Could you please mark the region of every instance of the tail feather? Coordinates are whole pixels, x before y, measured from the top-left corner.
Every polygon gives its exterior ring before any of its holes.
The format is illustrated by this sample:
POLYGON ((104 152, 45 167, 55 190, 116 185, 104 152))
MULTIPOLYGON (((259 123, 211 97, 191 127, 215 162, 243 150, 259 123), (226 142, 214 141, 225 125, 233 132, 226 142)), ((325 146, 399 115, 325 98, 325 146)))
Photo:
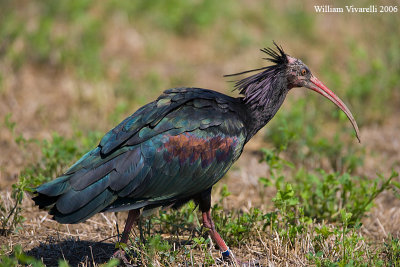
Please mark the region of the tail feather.
POLYGON ((44 195, 51 196, 57 196, 61 195, 66 192, 71 188, 70 185, 69 181, 70 175, 66 175, 57 178, 54 180, 47 183, 41 185, 35 189, 36 192, 44 195))
POLYGON ((36 206, 37 205, 38 205, 40 209, 48 209, 53 207, 56 202, 58 198, 58 196, 49 196, 39 193, 38 195, 32 198, 34 201, 36 206))
POLYGON ((107 175, 100 179, 96 182, 79 191, 72 188, 67 192, 59 197, 56 203, 57 210, 64 214, 69 214, 79 209, 89 203, 94 201, 96 196, 102 193, 109 187, 110 183, 110 174, 107 175))
MULTIPOLYGON (((137 203, 136 199, 132 199, 131 193, 140 185, 151 170, 151 166, 147 165, 140 146, 134 146, 118 150, 104 158, 101 157, 99 147, 87 153, 62 176, 52 181, 42 185, 36 188, 36 195, 33 199, 40 208, 50 209, 50 214, 54 215, 53 219, 61 223, 77 223, 85 220, 97 213, 106 210, 119 198, 128 198, 132 205, 136 204, 141 207, 147 205, 142 203, 137 203)), ((145 155, 149 157, 156 152, 147 147, 144 147, 145 155)), ((114 205, 113 208, 119 208, 114 205)))
POLYGON ((109 187, 110 179, 109 180, 110 174, 107 174, 96 182, 79 191, 72 188, 69 179, 71 175, 62 176, 50 182, 37 187, 35 191, 36 195, 32 198, 37 206, 42 209, 50 209, 50 214, 55 216, 52 218, 61 223, 67 223, 69 224, 81 222, 89 218, 95 214, 103 210, 117 199, 117 195, 112 192, 109 187))
POLYGON ((103 210, 104 209, 116 200, 117 196, 115 196, 110 190, 106 189, 106 190, 94 198, 84 206, 77 210, 73 212, 68 214, 64 214, 59 211, 55 206, 51 209, 50 214, 53 215, 53 219, 60 223, 69 224, 73 224, 82 222, 86 220, 95 214, 103 210))

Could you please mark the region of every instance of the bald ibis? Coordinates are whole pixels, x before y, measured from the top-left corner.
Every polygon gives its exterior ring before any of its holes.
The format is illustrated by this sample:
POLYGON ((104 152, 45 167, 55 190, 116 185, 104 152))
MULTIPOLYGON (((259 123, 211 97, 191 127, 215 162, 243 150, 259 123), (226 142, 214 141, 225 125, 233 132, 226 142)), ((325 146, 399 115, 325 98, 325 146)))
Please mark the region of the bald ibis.
POLYGON ((300 60, 286 54, 281 47, 274 43, 276 49, 268 48, 260 50, 270 57, 266 58, 272 65, 226 76, 239 75, 252 72, 258 73, 237 81, 235 86, 242 96, 235 98, 210 90, 198 88, 176 88, 167 90, 156 100, 142 107, 111 130, 102 138, 98 146, 86 154, 61 176, 36 188, 35 203, 40 208, 50 209, 49 212, 58 223, 72 224, 82 222, 99 212, 114 211, 129 211, 121 242, 126 243, 132 226, 137 220, 141 212, 159 207, 178 207, 190 200, 195 200, 201 211, 204 226, 209 229, 210 236, 215 241, 224 257, 232 257, 229 249, 216 230, 210 214, 212 186, 220 180, 241 154, 246 143, 264 126, 270 121, 282 104, 288 92, 295 87, 306 87, 323 95, 339 107, 348 117, 359 139, 358 127, 350 111, 338 97, 313 75, 307 66, 300 60))

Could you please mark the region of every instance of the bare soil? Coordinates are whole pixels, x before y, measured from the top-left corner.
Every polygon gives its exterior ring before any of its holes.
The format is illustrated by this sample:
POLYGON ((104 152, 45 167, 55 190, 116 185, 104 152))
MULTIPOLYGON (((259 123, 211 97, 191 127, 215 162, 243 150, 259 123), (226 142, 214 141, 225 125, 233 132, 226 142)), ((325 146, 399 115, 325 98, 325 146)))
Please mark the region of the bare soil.
MULTIPOLYGON (((109 70, 110 83, 92 83, 76 78, 70 69, 55 70, 50 66, 25 63, 17 73, 11 70, 9 62, 0 62, 0 72, 3 78, 0 93, 0 121, 9 113, 12 113, 12 121, 18 122, 14 132, 23 134, 25 138, 50 138, 53 131, 65 136, 71 136, 73 129, 72 124, 77 124, 84 130, 97 130, 105 132, 114 125, 108 125, 107 116, 116 108, 116 98, 113 93, 112 79, 116 74, 109 70)), ((47 213, 33 206, 33 202, 27 197, 24 202, 24 210, 22 214, 26 219, 22 228, 8 236, 0 236, 0 243, 11 247, 19 243, 28 254, 40 259, 49 266, 55 266, 59 258, 66 259, 73 266, 93 266, 106 262, 115 250, 114 245, 117 239, 116 221, 122 229, 127 214, 122 213, 116 217, 113 213, 97 214, 86 222, 76 225, 62 225, 52 221, 47 213)), ((178 54, 188 55, 188 62, 197 62, 191 66, 197 74, 192 85, 223 90, 225 81, 221 78, 222 74, 237 71, 240 65, 258 57, 256 53, 241 55, 220 67, 214 62, 217 55, 203 43, 191 38, 179 39, 170 39, 165 45, 168 51, 157 63, 150 62, 143 56, 145 43, 142 36, 132 28, 127 28, 124 23, 117 19, 110 22, 110 27, 107 31, 102 57, 107 60, 115 58, 118 71, 118 58, 132 58, 131 70, 136 73, 146 73, 150 67, 166 78, 172 73, 176 74, 180 68, 178 64, 172 66, 168 63, 178 54)), ((259 149, 264 146, 271 147, 262 138, 263 133, 259 133, 247 146, 242 156, 226 176, 214 189, 213 193, 217 196, 223 182, 227 185, 231 194, 224 202, 224 208, 229 209, 237 208, 246 211, 252 207, 271 208, 271 199, 274 195, 274 189, 266 188, 266 199, 262 200, 258 193, 258 177, 267 175, 268 167, 265 163, 259 163, 259 149)), ((389 174, 392 168, 400 173, 400 105, 393 114, 384 119, 382 123, 361 128, 362 145, 366 147, 366 157, 364 166, 357 173, 373 178, 379 173, 389 174)), ((238 257, 251 263, 258 261, 263 265, 268 265, 272 262, 287 266, 305 266, 307 263, 303 249, 307 247, 307 239, 304 240, 304 246, 290 250, 281 246, 280 240, 273 240, 260 232, 257 238, 235 250, 238 257)), ((21 150, 15 143, 12 134, 3 125, 0 129, 0 195, 5 203, 11 205, 10 197, 11 185, 17 182, 19 172, 30 163, 38 161, 40 151, 21 150)), ((362 231, 373 240, 381 243, 389 234, 400 238, 400 201, 390 192, 385 192, 376 200, 376 204, 363 221, 362 231)), ((149 101, 167 88, 158 88, 158 93, 147 93, 149 101)), ((332 23, 326 22, 317 29, 322 32, 332 23)), ((213 249, 213 255, 218 258, 218 251, 213 249)), ((128 113, 135 111, 139 106, 134 106, 128 113)), ((330 38, 334 38, 341 32, 332 34, 330 38)))

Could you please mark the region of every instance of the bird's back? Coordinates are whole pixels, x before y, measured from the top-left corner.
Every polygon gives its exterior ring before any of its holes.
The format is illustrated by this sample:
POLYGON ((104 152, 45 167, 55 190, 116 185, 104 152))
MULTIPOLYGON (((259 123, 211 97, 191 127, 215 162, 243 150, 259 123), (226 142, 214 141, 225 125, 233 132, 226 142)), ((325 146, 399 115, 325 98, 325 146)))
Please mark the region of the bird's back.
POLYGON ((51 208, 51 212, 56 220, 62 223, 75 223, 83 221, 98 212, 110 210, 114 211, 172 205, 209 189, 225 174, 232 164, 241 154, 246 138, 246 131, 242 117, 244 113, 240 100, 209 90, 194 88, 177 88, 165 91, 157 100, 144 106, 122 122, 104 136, 98 147, 87 153, 62 176, 53 181, 40 186, 36 190, 38 194, 33 200, 42 208, 51 208))

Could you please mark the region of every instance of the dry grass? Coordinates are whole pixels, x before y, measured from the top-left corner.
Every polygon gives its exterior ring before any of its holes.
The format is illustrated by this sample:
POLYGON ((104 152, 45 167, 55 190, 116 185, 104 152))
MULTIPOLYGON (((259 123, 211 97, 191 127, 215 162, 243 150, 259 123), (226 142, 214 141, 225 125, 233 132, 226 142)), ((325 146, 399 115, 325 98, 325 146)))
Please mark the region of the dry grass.
MULTIPOLYGON (((0 237, 0 243, 5 244, 11 249, 15 244, 21 244, 27 254, 39 259, 48 266, 56 266, 59 259, 67 260, 71 266, 98 266, 108 261, 115 250, 114 244, 117 240, 116 221, 121 228, 125 223, 126 214, 120 213, 117 218, 113 213, 98 214, 84 223, 76 225, 64 225, 54 222, 46 212, 33 207, 30 199, 26 198, 23 204, 24 208, 23 216, 27 219, 20 230, 12 235, 0 237)), ((238 247, 231 247, 236 257, 249 266, 309 266, 308 260, 306 256, 309 252, 315 252, 312 241, 315 236, 314 228, 320 224, 312 224, 306 232, 298 238, 294 244, 281 239, 279 235, 267 228, 264 232, 257 230, 253 232, 252 237, 238 247)), ((228 186, 232 194, 225 199, 223 204, 227 211, 237 209, 247 212, 253 207, 259 207, 266 211, 271 211, 271 197, 276 194, 273 189, 267 188, 267 197, 262 202, 259 196, 259 187, 256 182, 256 178, 265 173, 265 164, 258 163, 256 155, 246 152, 230 175, 223 180, 228 186)), ((395 237, 400 237, 400 200, 395 198, 391 193, 384 193, 376 201, 376 206, 369 212, 364 220, 360 233, 366 240, 360 243, 358 249, 372 249, 367 243, 376 243, 376 247, 387 239, 389 234, 395 237)), ((192 241, 185 247, 193 257, 187 264, 197 264, 205 261, 203 251, 194 246, 192 241)), ((174 233, 166 233, 162 235, 164 240, 168 240, 178 250, 183 251, 182 242, 191 241, 191 236, 181 236, 177 239, 174 233)), ((218 266, 227 264, 217 260, 220 256, 219 251, 212 246, 208 249, 218 266)), ((330 252, 335 246, 335 239, 331 238, 324 242, 323 251, 330 252)), ((3 192, 1 197, 9 207, 11 203, 9 192, 3 192)), ((221 186, 217 186, 214 190, 214 199, 218 199, 221 186)), ((139 232, 136 228, 132 234, 132 239, 139 238, 139 232)), ((153 264, 157 266, 162 265, 155 256, 153 264)), ((337 226, 331 225, 332 229, 337 226)))
MULTIPOLYGON (((255 67, 260 63, 257 49, 269 39, 279 40, 292 55, 305 56, 313 70, 322 66, 325 51, 331 51, 335 45, 342 46, 350 36, 366 46, 369 41, 370 32, 361 29, 366 15, 352 16, 345 20, 336 15, 315 16, 314 35, 320 36, 329 31, 325 38, 315 45, 289 30, 281 38, 277 32, 286 28, 264 29, 268 23, 255 26, 250 29, 252 38, 245 48, 227 47, 219 35, 225 23, 216 21, 214 30, 180 36, 158 29, 148 32, 152 25, 143 26, 143 21, 137 25, 129 23, 129 19, 118 12, 107 18, 100 56, 105 67, 104 76, 94 79, 87 79, 76 74, 73 66, 54 67, 50 62, 44 64, 28 58, 19 68, 14 68, 12 60, 5 56, 0 44, 0 120, 11 112, 13 121, 17 122, 15 132, 23 134, 25 138, 49 139, 53 131, 63 136, 70 136, 78 129, 85 133, 91 130, 105 131, 114 126, 110 116, 121 102, 129 105, 117 117, 121 119, 168 88, 182 85, 203 87, 230 93, 222 75, 255 67), (114 89, 124 73, 133 80, 135 95, 126 102, 114 89), (155 72, 157 76, 154 83, 141 78, 155 72)), ((15 244, 21 244, 26 253, 40 259, 48 266, 56 266, 59 259, 65 259, 73 266, 97 266, 108 261, 115 249, 114 244, 117 240, 116 222, 122 227, 126 215, 100 214, 79 225, 62 225, 52 221, 47 213, 36 208, 30 199, 26 198, 23 203, 23 215, 26 219, 21 228, 7 236, 0 236, 0 244, 7 246, 10 253, 15 244)), ((259 163, 259 147, 272 147, 264 141, 260 132, 247 146, 242 156, 222 182, 227 185, 232 194, 223 201, 223 209, 247 212, 254 206, 264 211, 271 211, 275 188, 266 188, 264 200, 260 198, 258 178, 267 174, 268 166, 264 163, 259 163)), ((312 244, 313 228, 319 225, 313 224, 293 245, 283 241, 277 234, 269 230, 252 232, 252 237, 233 249, 237 257, 250 266, 257 264, 264 266, 308 266, 307 253, 314 250, 312 244)), ((370 122, 361 128, 362 144, 366 149, 365 165, 355 172, 373 178, 377 172, 388 174, 392 168, 400 173, 400 110, 398 105, 393 107, 393 112, 376 122, 370 122)), ((13 204, 10 194, 12 184, 16 183, 21 169, 41 158, 37 147, 22 149, 13 141, 14 137, 6 127, 0 127, 0 195, 5 207, 10 210, 13 204)), ((378 246, 390 235, 400 238, 400 201, 390 192, 385 192, 376 200, 376 204, 363 220, 363 225, 360 232, 366 239, 358 249, 366 249, 366 242, 375 242, 378 246)), ((36 4, 27 4, 28 8, 18 10, 17 16, 26 16, 31 25, 38 25, 36 4)), ((191 245, 186 245, 193 258, 186 261, 185 265, 198 265, 205 262, 203 251, 191 245)), ((21 39, 16 39, 5 48, 21 52, 27 44, 21 39)), ((287 12, 294 2, 284 0, 282 5, 271 5, 280 12, 287 12)), ((75 29, 60 23, 54 31, 59 34, 66 30, 72 33, 75 29)), ((92 16, 100 16, 105 12, 103 5, 91 9, 92 16)), ((262 17, 257 10, 258 1, 250 1, 248 9, 262 17)), ((333 55, 339 60, 333 69, 340 69, 346 56, 333 55)), ((326 240, 323 250, 331 251, 335 240, 326 240)), ((210 245, 209 249, 214 259, 219 258, 219 252, 210 245)), ((213 192, 215 199, 219 198, 221 185, 217 185, 213 192)), ((311 4, 298 7, 310 14, 311 4)), ((303 93, 296 92, 290 98, 303 97, 303 93)), ((165 233, 164 238, 169 239, 173 233, 165 233)), ((236 21, 239 30, 243 22, 236 21)), ((177 241, 176 249, 182 249, 177 241)), ((152 264, 160 265, 157 259, 152 264)), ((364 111, 355 109, 356 114, 364 111)), ((180 241, 188 239, 180 236, 180 241)), ((291 108, 287 104, 282 108, 291 108)), ((132 234, 138 236, 137 230, 132 234)))

